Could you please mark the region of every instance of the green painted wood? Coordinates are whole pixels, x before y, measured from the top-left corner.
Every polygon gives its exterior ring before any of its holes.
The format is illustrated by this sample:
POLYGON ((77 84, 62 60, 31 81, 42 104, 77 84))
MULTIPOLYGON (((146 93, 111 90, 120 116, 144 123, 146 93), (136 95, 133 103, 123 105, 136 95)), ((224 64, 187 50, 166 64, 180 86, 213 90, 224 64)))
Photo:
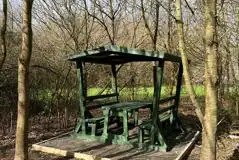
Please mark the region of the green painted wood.
POLYGON ((183 67, 182 63, 180 63, 179 68, 179 70, 177 78, 176 94, 175 99, 175 104, 174 102, 175 106, 175 111, 178 111, 179 104, 180 100, 180 96, 181 86, 182 81, 183 67))
POLYGON ((134 110, 133 112, 134 120, 134 124, 137 125, 140 123, 138 122, 139 120, 138 121, 139 117, 138 119, 139 115, 139 111, 138 110, 134 110))
MULTIPOLYGON (((163 71, 163 67, 164 66, 160 67, 153 66, 154 82, 154 88, 153 103, 152 118, 151 132, 150 139, 150 144, 153 146, 156 140, 156 136, 155 135, 158 130, 158 117, 159 103, 161 87, 162 81, 163 71)), ((162 64, 161 62, 160 64, 162 64)))
POLYGON ((85 119, 85 122, 91 123, 100 122, 104 120, 104 117, 93 117, 95 118, 91 118, 85 119))
POLYGON ((97 124, 95 123, 91 125, 91 136, 96 136, 96 130, 97 124))
POLYGON ((80 111, 80 118, 81 120, 79 121, 82 131, 80 131, 84 134, 86 133, 85 118, 85 105, 84 90, 84 86, 83 82, 84 84, 83 73, 83 69, 82 62, 78 62, 77 65, 77 70, 79 82, 79 95, 80 111))
MULTIPOLYGON (((150 120, 146 120, 142 122, 139 126, 139 128, 146 129, 147 130, 151 130, 153 124, 151 118, 150 120)), ((169 119, 171 115, 171 112, 169 111, 165 111, 167 112, 164 112, 158 115, 160 119, 160 123, 161 122, 165 121, 169 119)))
POLYGON ((85 51, 78 55, 73 56, 68 60, 76 61, 77 65, 79 82, 79 90, 80 112, 80 120, 75 129, 75 132, 82 136, 86 136, 86 126, 91 126, 91 137, 95 137, 100 138, 95 135, 97 131, 97 123, 103 121, 92 118, 92 119, 87 118, 86 100, 91 101, 95 99, 106 98, 110 95, 103 95, 87 97, 86 79, 83 78, 86 77, 86 73, 84 69, 84 63, 87 62, 110 64, 112 69, 112 92, 111 97, 115 96, 117 102, 119 101, 118 97, 117 78, 116 64, 119 64, 136 61, 157 61, 158 66, 154 68, 154 91, 153 104, 150 102, 136 102, 116 103, 102 106, 103 111, 104 115, 104 124, 103 133, 100 139, 105 141, 109 139, 112 135, 108 133, 109 117, 114 115, 119 116, 123 118, 123 128, 124 130, 122 135, 113 135, 114 139, 119 143, 124 144, 128 143, 128 116, 134 116, 135 124, 138 124, 138 108, 150 108, 152 115, 152 120, 150 124, 150 137, 151 147, 154 149, 167 149, 167 146, 162 135, 163 130, 161 124, 161 122, 172 116, 172 121, 176 121, 180 124, 180 121, 177 114, 180 96, 180 92, 182 75, 182 69, 181 58, 177 56, 171 55, 167 53, 162 53, 154 51, 148 51, 140 49, 122 47, 120 46, 111 45, 107 46, 100 47, 96 49, 85 51), (164 61, 180 62, 180 65, 176 90, 176 95, 165 99, 160 100, 160 95, 162 84, 164 61), (175 99, 174 104, 165 109, 160 109, 160 104, 166 102, 175 99), (171 108, 173 112, 170 112, 171 108))
POLYGON ((151 118, 150 120, 146 120, 142 122, 139 126, 140 130, 141 129, 151 130, 152 124, 153 124, 151 118))
POLYGON ((82 66, 83 80, 83 93, 84 97, 87 97, 87 79, 86 76, 87 78, 87 73, 85 61, 84 63, 83 61, 82 66))
POLYGON ((109 115, 110 109, 107 108, 103 110, 104 118, 104 124, 103 133, 101 137, 102 140, 107 141, 109 137, 108 136, 108 129, 109 119, 109 115))
POLYGON ((80 118, 74 130, 75 133, 79 133, 82 126, 82 123, 80 118))
POLYGON ((129 110, 127 111, 136 109, 141 108, 150 108, 152 104, 151 102, 137 101, 133 101, 131 102, 127 102, 117 103, 115 104, 102 106, 102 109, 106 109, 107 108, 111 110, 112 111, 116 111, 129 110))
POLYGON ((86 97, 87 102, 88 101, 92 101, 96 99, 100 99, 114 97, 116 97, 120 94, 116 93, 111 93, 113 94, 108 94, 100 95, 90 96, 86 97))
POLYGON ((172 114, 173 118, 172 117, 173 122, 175 122, 182 131, 183 133, 184 131, 184 130, 181 124, 180 118, 178 116, 178 109, 180 101, 180 97, 181 85, 182 81, 183 67, 182 63, 180 63, 179 68, 177 79, 176 94, 175 99, 174 106, 172 114))
POLYGON ((139 131, 138 134, 139 132, 138 138, 138 142, 139 144, 138 145, 139 149, 143 149, 144 137, 144 129, 140 128, 139 127, 139 131))
POLYGON ((128 141, 128 114, 127 110, 123 110, 123 136, 124 136, 126 141, 128 141))
POLYGON ((136 61, 158 61, 163 60, 168 61, 177 62, 181 63, 181 58, 172 54, 171 54, 164 52, 153 51, 141 49, 122 47, 124 46, 110 45, 105 45, 107 46, 103 46, 94 49, 81 52, 78 54, 70 57, 68 60, 75 61, 82 60, 80 61, 107 64, 119 64, 136 61))
POLYGON ((160 146, 164 147, 167 146, 165 142, 161 132, 162 132, 161 124, 160 120, 158 116, 159 106, 160 99, 160 95, 162 84, 163 74, 164 62, 158 64, 158 67, 155 66, 154 68, 155 80, 154 85, 155 83, 153 102, 152 122, 150 137, 150 142, 151 148, 156 148, 154 147, 160 146))
MULTIPOLYGON (((102 138, 103 139, 107 140, 110 139, 110 136, 113 137, 112 142, 112 143, 117 144, 128 144, 130 143, 128 139, 128 115, 135 116, 133 113, 138 111, 139 108, 142 108, 151 106, 152 103, 148 102, 138 101, 135 102, 127 102, 117 103, 112 105, 102 106, 102 108, 104 116, 104 127, 103 131, 102 138), (108 124, 109 116, 115 116, 122 117, 123 121, 123 133, 120 135, 111 135, 106 131, 108 130, 108 124)), ((135 123, 139 122, 138 121, 138 117, 135 118, 135 123)))

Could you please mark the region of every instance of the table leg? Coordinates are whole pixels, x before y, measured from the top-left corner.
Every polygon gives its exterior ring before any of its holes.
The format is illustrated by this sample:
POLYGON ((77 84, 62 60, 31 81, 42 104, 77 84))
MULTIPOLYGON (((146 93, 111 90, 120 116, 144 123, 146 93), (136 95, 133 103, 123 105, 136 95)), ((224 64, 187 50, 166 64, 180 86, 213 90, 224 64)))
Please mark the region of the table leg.
POLYGON ((128 139, 128 114, 127 110, 124 110, 123 113, 123 137, 124 135, 126 142, 128 139))
POLYGON ((134 124, 137 125, 138 125, 138 115, 139 111, 137 110, 135 110, 134 113, 134 124))
POLYGON ((104 111, 103 109, 104 119, 104 125, 102 137, 103 140, 107 140, 108 138, 108 128, 109 114, 109 109, 105 109, 104 111))
POLYGON ((80 131, 81 126, 82 128, 82 123, 81 119, 80 119, 75 128, 75 133, 81 132, 80 131))

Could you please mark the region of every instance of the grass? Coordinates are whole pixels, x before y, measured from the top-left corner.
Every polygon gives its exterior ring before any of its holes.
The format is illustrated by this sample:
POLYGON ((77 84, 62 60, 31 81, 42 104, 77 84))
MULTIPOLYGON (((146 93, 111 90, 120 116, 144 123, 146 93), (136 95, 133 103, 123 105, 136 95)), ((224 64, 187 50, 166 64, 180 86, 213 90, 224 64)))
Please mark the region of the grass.
MULTIPOLYGON (((153 87, 138 87, 133 89, 129 88, 125 88, 121 90, 120 88, 119 87, 121 97, 122 96, 130 96, 134 92, 135 95, 140 96, 145 96, 145 95, 150 97, 153 96, 153 87)), ((195 85, 194 88, 196 95, 200 97, 203 96, 204 96, 204 86, 202 85, 195 85)), ((101 90, 101 88, 89 88, 88 91, 88 96, 90 96, 97 95, 101 90)), ((169 87, 167 86, 163 86, 161 90, 161 96, 164 97, 168 96, 169 94, 169 87)), ((181 90, 181 96, 183 97, 185 97, 189 96, 184 87, 182 87, 181 90)), ((176 88, 174 86, 173 91, 174 94, 176 89, 176 88)), ((108 91, 104 91, 103 94, 106 94, 107 92, 108 91)))
MULTIPOLYGON (((120 97, 123 99, 132 99, 133 97, 136 99, 145 99, 152 98, 153 96, 153 87, 137 87, 133 88, 122 88, 124 89, 119 88, 120 92, 120 97), (134 92, 134 96, 133 94, 134 92)), ((52 97, 52 91, 49 89, 44 89, 46 90, 42 90, 38 91, 37 99, 42 101, 50 101, 52 97)), ((202 85, 195 85, 194 88, 195 91, 197 96, 200 97, 204 96, 204 86, 202 85)), ((89 88, 87 92, 89 97, 90 96, 97 95, 102 89, 103 88, 98 88, 94 87, 96 88, 89 88)), ((161 98, 169 96, 169 86, 163 86, 161 90, 161 98)), ((181 97, 187 97, 189 96, 184 87, 182 87, 181 90, 181 97)), ((78 91, 79 90, 75 89, 70 93, 77 99, 78 97, 78 91)), ((112 93, 111 92, 111 90, 105 90, 102 94, 112 93)), ((174 86, 173 90, 173 94, 175 94, 175 92, 176 88, 174 86)), ((64 97, 65 92, 62 92, 62 97, 64 97)))

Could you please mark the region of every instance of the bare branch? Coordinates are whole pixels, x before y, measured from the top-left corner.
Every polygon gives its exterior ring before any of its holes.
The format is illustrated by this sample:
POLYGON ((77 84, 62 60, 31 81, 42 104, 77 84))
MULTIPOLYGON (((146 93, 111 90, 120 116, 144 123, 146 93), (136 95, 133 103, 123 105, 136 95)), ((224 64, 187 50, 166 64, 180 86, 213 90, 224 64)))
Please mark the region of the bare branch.
POLYGON ((193 15, 195 15, 194 11, 193 10, 187 1, 188 0, 184 0, 187 6, 193 15))

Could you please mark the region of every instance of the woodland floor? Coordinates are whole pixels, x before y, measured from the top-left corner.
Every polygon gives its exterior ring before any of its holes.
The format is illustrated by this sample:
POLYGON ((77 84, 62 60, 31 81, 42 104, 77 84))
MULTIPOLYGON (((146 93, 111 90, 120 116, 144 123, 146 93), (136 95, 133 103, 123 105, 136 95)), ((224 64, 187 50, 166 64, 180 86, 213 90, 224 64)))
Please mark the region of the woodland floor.
MULTIPOLYGON (((49 131, 45 128, 47 120, 41 120, 40 119, 41 123, 34 123, 34 125, 30 124, 29 141, 29 159, 36 160, 42 160, 46 159, 51 160, 69 160, 70 158, 59 157, 52 155, 31 151, 30 145, 41 141, 50 138, 68 131, 73 129, 70 126, 66 129, 55 129, 59 127, 50 127, 49 131)), ((226 121, 228 120, 223 119, 218 128, 219 132, 218 131, 217 154, 217 160, 239 160, 239 152, 236 148, 236 145, 239 145, 239 139, 232 139, 229 137, 230 131, 233 131, 239 133, 239 122, 233 127, 226 121)), ((189 129, 196 130, 200 130, 200 126, 198 121, 194 113, 192 106, 187 102, 182 102, 179 110, 180 114, 179 114, 183 124, 184 128, 189 129)), ((10 160, 14 158, 15 134, 8 135, 0 135, 0 160, 10 160)), ((195 146, 191 153, 188 157, 188 160, 195 160, 199 159, 201 143, 200 139, 195 146)), ((72 119, 70 124, 74 124, 74 119, 72 119)))

